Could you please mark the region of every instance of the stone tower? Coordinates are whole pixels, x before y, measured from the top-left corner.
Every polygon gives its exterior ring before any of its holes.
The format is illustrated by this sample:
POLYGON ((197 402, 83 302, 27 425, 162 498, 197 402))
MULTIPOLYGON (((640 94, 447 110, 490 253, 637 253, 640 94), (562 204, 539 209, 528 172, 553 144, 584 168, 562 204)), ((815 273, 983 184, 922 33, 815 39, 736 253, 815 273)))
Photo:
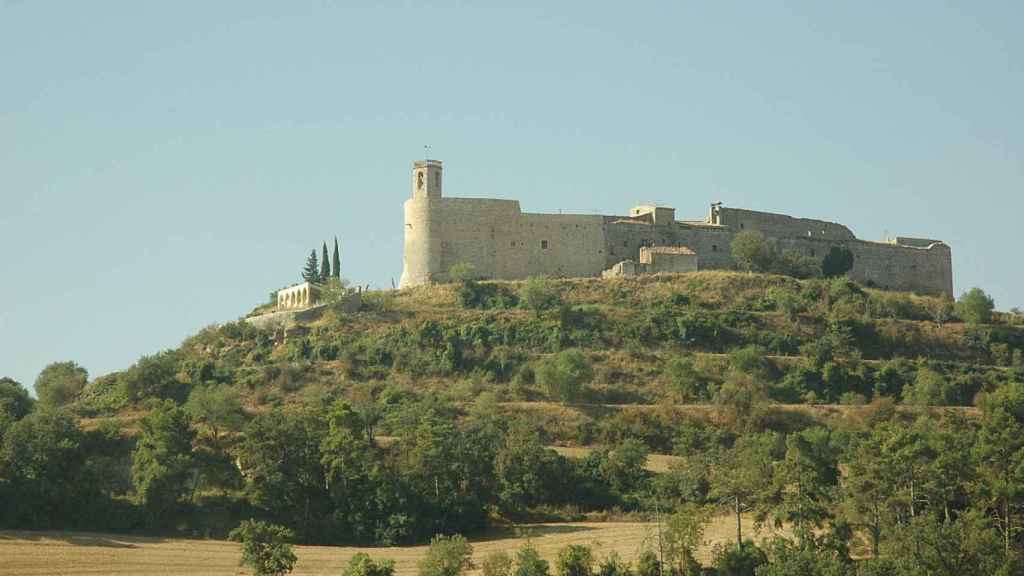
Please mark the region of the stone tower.
POLYGON ((403 270, 400 282, 400 288, 430 283, 440 271, 441 246, 440 231, 433 228, 441 223, 436 218, 442 202, 442 162, 438 160, 423 160, 414 162, 412 174, 412 197, 404 203, 405 227, 403 270))

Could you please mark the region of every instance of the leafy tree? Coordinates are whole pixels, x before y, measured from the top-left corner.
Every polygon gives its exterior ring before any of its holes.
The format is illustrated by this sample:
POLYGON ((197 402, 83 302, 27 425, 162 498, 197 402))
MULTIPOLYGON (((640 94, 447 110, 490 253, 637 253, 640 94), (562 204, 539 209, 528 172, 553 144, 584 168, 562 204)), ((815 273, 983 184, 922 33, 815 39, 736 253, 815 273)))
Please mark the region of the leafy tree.
POLYGON ((304 281, 312 283, 320 283, 321 280, 320 275, 320 268, 316 251, 314 248, 311 252, 308 258, 304 269, 302 275, 304 281))
POLYGON ((338 242, 337 237, 334 237, 333 257, 332 262, 332 267, 331 269, 333 277, 340 280, 341 279, 340 270, 340 254, 338 242))
POLYGON ((86 435, 66 412, 56 410, 44 410, 34 412, 13 423, 0 440, 0 491, 4 504, 0 509, 0 521, 10 527, 37 529, 64 529, 90 526, 90 506, 99 495, 97 479, 89 474, 90 470, 87 464, 86 435))
POLYGON ((767 550, 768 562, 754 569, 756 576, 852 576, 856 573, 852 565, 841 560, 829 551, 804 544, 798 544, 784 538, 778 538, 773 540, 767 550))
POLYGON ((330 260, 326 243, 325 241, 322 246, 322 254, 320 262, 320 268, 319 277, 322 282, 326 282, 332 275, 330 260))
POLYGON ((715 546, 712 552, 712 563, 716 571, 716 576, 754 576, 759 567, 766 564, 768 560, 766 554, 751 541, 747 540, 736 547, 721 544, 715 546))
POLYGON ((776 253, 774 243, 762 233, 757 231, 742 231, 735 235, 731 243, 731 256, 741 270, 756 272, 769 272, 773 270, 776 260, 776 253))
POLYGON ((714 397, 714 403, 721 407, 729 421, 734 423, 739 430, 753 430, 760 426, 765 415, 768 398, 767 388, 762 380, 752 375, 732 369, 728 375, 726 381, 719 387, 714 397))
POLYGON ((592 551, 590 547, 585 545, 569 544, 559 550, 556 563, 557 576, 592 576, 594 560, 592 551))
POLYGON ((509 433, 505 434, 495 456, 494 472, 497 483, 499 508, 505 515, 516 515, 524 513, 533 505, 553 501, 552 480, 563 476, 561 457, 551 449, 545 447, 536 430, 524 421, 514 423, 509 433))
POLYGON ((987 324, 991 322, 994 308, 994 299, 979 288, 975 287, 962 295, 955 305, 955 310, 958 317, 970 324, 987 324))
POLYGON ((517 549, 515 556, 516 564, 514 576, 549 576, 549 563, 541 557, 535 546, 528 539, 524 544, 517 549))
POLYGON ((903 403, 919 406, 946 406, 960 404, 956 388, 940 373, 926 366, 919 369, 913 383, 903 389, 903 403))
POLYGON ((763 506, 767 497, 766 491, 770 488, 768 482, 772 475, 778 438, 773 432, 741 436, 731 449, 719 451, 715 458, 712 470, 710 498, 717 500, 723 507, 729 507, 735 515, 736 525, 736 543, 739 548, 743 546, 742 529, 742 513, 754 511, 763 506))
MULTIPOLYGON (((35 402, 28 393, 28 391, 18 382, 10 378, 5 377, 0 379, 0 419, 3 419, 5 415, 11 422, 19 420, 25 417, 33 410, 35 402)), ((0 428, 0 438, 2 438, 3 428, 0 428)))
POLYGON ((833 278, 846 275, 853 268, 854 262, 854 254, 849 248, 843 247, 833 246, 826 255, 823 260, 821 265, 822 275, 826 278, 833 278))
POLYGON ((151 398, 171 399, 177 402, 184 401, 187 397, 188 387, 178 376, 180 364, 178 351, 165 351, 149 356, 143 356, 119 378, 121 391, 128 400, 135 401, 151 398))
POLYGON ((641 553, 637 561, 637 576, 661 576, 662 572, 662 566, 657 553, 649 549, 645 549, 641 553))
POLYGON ((341 576, 393 576, 395 564, 393 560, 373 560, 369 555, 360 552, 354 555, 343 572, 341 576))
POLYGON ((240 430, 245 425, 245 416, 238 391, 229 385, 216 384, 196 387, 189 396, 185 409, 194 422, 200 423, 208 428, 214 442, 219 442, 222 432, 232 432, 240 430))
POLYGON ((561 351, 553 358, 540 363, 535 372, 538 383, 545 388, 550 397, 566 404, 578 400, 585 384, 589 382, 593 376, 593 371, 589 362, 581 351, 574 349, 561 351))
POLYGON ((705 529, 712 516, 712 512, 709 508, 688 503, 680 507, 668 518, 663 538, 663 545, 666 564, 673 568, 672 573, 682 576, 699 576, 701 572, 700 564, 695 560, 695 555, 701 545, 705 545, 704 536, 705 529))
POLYGON ((691 402, 706 399, 708 394, 708 381, 695 367, 691 356, 673 356, 668 362, 664 371, 664 377, 669 388, 681 402, 691 402))
POLYGON ((302 541, 319 541, 327 536, 331 506, 325 471, 321 459, 321 446, 327 433, 328 423, 312 409, 300 408, 270 411, 260 414, 246 425, 243 442, 237 448, 239 464, 246 481, 246 493, 253 504, 266 510, 281 522, 295 530, 302 541))
POLYGON ((472 555, 473 548, 463 536, 457 534, 452 536, 435 536, 432 540, 425 556, 418 564, 418 576, 458 576, 473 568, 472 555))
POLYGON ((512 576, 514 566, 512 557, 504 550, 490 552, 484 559, 481 565, 483 576, 512 576))
POLYGON ((281 576, 291 572, 297 560, 296 556, 289 542, 294 538, 293 532, 285 527, 254 520, 246 520, 230 532, 229 539, 242 543, 242 557, 241 564, 252 567, 256 576, 281 576))
POLYGON ((785 524, 793 525, 796 536, 806 545, 814 539, 814 530, 819 529, 830 516, 830 506, 839 477, 839 472, 835 448, 831 443, 828 430, 818 427, 791 434, 786 438, 786 454, 775 468, 774 480, 775 484, 774 511, 776 525, 780 527, 785 524))
POLYGON ((525 281, 520 290, 519 296, 521 305, 526 308, 532 310, 539 316, 542 311, 556 308, 560 306, 562 302, 562 297, 559 288, 555 282, 548 278, 544 277, 530 277, 525 281))
POLYGON ((38 376, 35 383, 35 390, 41 404, 48 407, 61 407, 73 401, 83 390, 88 380, 88 375, 86 369, 71 361, 52 363, 45 367, 38 376))
POLYGON ((908 576, 922 574, 933 576, 987 576, 997 574, 1017 574, 1021 572, 1005 570, 1009 555, 1002 554, 999 535, 985 516, 977 511, 965 511, 952 521, 944 522, 931 515, 919 515, 907 523, 896 527, 888 549, 888 556, 895 560, 895 573, 908 576))
POLYGON ((954 303, 948 295, 943 294, 929 302, 928 308, 932 318, 937 325, 941 327, 952 318, 955 311, 954 303))
POLYGON ((169 401, 155 401, 150 413, 139 422, 140 431, 135 450, 132 456, 132 477, 137 499, 150 511, 154 518, 161 518, 175 510, 181 498, 189 491, 188 482, 195 466, 191 448, 196 435, 190 427, 190 420, 185 410, 169 401))
POLYGON ((974 450, 980 484, 978 497, 997 522, 997 526, 1003 538, 1004 554, 1009 555, 1015 536, 1022 528, 1019 518, 1024 492, 1024 384, 1012 383, 992 394, 982 403, 983 415, 974 450))

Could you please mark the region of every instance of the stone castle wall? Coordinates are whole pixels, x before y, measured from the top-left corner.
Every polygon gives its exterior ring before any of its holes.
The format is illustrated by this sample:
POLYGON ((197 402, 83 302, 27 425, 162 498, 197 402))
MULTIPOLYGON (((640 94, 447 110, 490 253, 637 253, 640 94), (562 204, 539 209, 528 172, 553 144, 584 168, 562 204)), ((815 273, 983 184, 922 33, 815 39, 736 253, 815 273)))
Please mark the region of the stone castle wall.
POLYGON ((890 243, 861 241, 845 226, 836 223, 712 205, 710 216, 703 222, 675 222, 673 212, 663 207, 637 207, 627 216, 570 215, 522 213, 518 201, 441 197, 439 161, 418 162, 414 170, 414 194, 405 204, 405 258, 401 287, 406 287, 447 280, 450 267, 462 262, 473 265, 481 276, 499 279, 521 279, 536 275, 576 277, 596 277, 624 260, 640 261, 640 248, 647 246, 687 247, 697 254, 698 269, 735 269, 729 247, 734 236, 744 230, 757 230, 774 239, 779 250, 788 250, 821 261, 833 246, 848 247, 854 255, 853 279, 880 287, 931 294, 953 294, 950 247, 935 240, 900 238, 890 243), (419 181, 438 183, 418 193, 416 188, 419 181))

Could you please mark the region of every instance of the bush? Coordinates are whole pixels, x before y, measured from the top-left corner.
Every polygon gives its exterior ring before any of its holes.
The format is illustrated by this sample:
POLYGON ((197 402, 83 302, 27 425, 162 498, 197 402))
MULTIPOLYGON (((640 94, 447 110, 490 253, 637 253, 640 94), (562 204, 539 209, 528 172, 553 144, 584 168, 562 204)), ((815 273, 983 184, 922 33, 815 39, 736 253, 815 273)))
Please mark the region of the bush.
POLYGON ((532 310, 539 315, 541 311, 557 308, 561 305, 562 299, 559 287, 551 280, 545 277, 530 277, 522 286, 519 294, 521 305, 526 308, 532 310))
POLYGON ((457 534, 452 536, 439 535, 432 539, 426 555, 418 564, 418 576, 458 576, 467 570, 473 568, 472 557, 472 547, 463 536, 457 534))
POLYGON ((558 576, 591 576, 594 562, 591 547, 584 545, 579 545, 571 544, 559 549, 556 566, 558 576))
POLYGON ((618 554, 614 550, 600 562, 596 574, 599 576, 632 576, 632 571, 630 565, 622 560, 618 554))
POLYGON ((776 255, 774 243, 762 233, 755 231, 744 231, 737 234, 731 242, 731 251, 732 257, 740 269, 755 272, 769 272, 773 270, 776 260, 776 255))
POLYGON ((956 304, 955 309, 957 316, 969 324, 986 324, 991 322, 994 305, 994 300, 979 288, 976 287, 963 294, 956 304))
POLYGON ((822 275, 827 278, 832 278, 842 276, 846 274, 853 268, 854 260, 854 254, 849 248, 833 246, 826 255, 823 260, 821 265, 822 275))
POLYGON ((228 535, 230 540, 242 543, 242 564, 251 566, 256 576, 280 576, 291 572, 297 559, 289 542, 295 537, 292 531, 283 527, 255 520, 248 520, 243 522, 228 535))
POLYGON ((488 554, 484 559, 482 563, 482 576, 512 576, 513 566, 513 560, 506 551, 495 551, 488 554))
POLYGON ((364 553, 358 553, 350 559, 348 566, 343 570, 342 576, 393 576, 394 572, 394 560, 383 560, 375 561, 364 553))
POLYGON ((533 546, 531 542, 527 541, 524 545, 519 548, 516 553, 516 566, 514 576, 549 576, 549 563, 541 557, 537 549, 533 546))
POLYGON ((717 571, 718 576, 755 576, 755 571, 758 567, 767 563, 767 558, 764 552, 757 547, 752 541, 747 540, 739 547, 732 544, 718 544, 713 550, 713 565, 717 571))
POLYGON ((44 405, 51 407, 61 407, 76 399, 85 387, 88 377, 87 371, 82 367, 71 361, 52 363, 45 367, 38 376, 35 383, 35 389, 40 402, 44 405))
POLYGON ((592 379, 593 371, 589 361, 580 351, 573 349, 560 352, 552 359, 542 362, 535 370, 537 380, 545 389, 552 399, 565 403, 576 401, 579 397, 584 385, 592 379))
POLYGON ((658 556, 654 551, 647 549, 642 552, 637 561, 637 576, 661 576, 662 568, 658 556))

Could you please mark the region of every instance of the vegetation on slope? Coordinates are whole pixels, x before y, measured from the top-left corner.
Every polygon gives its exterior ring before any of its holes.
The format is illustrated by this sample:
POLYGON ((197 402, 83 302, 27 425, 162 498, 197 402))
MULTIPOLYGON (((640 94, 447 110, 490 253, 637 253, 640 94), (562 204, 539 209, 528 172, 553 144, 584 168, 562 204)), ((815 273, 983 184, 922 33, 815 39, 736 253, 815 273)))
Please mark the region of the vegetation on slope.
MULTIPOLYGON (((924 562, 929 546, 959 546, 965 558, 994 553, 998 562, 1014 562, 1020 543, 1021 487, 1013 472, 1024 451, 1012 434, 1023 429, 1024 331, 1017 315, 993 313, 981 293, 960 302, 864 289, 842 278, 804 280, 756 274, 704 272, 609 281, 536 279, 523 283, 473 281, 362 296, 358 305, 329 305, 311 324, 273 332, 242 321, 205 329, 178 348, 140 359, 133 367, 79 386, 85 375, 72 364, 46 372, 56 393, 31 412, 11 382, 0 420, 0 497, 15 504, 0 512, 5 527, 140 530, 223 536, 242 519, 259 518, 286 526, 304 543, 420 543, 439 533, 474 532, 496 522, 628 512, 647 515, 694 506, 716 506, 739 517, 793 527, 796 549, 771 548, 773 558, 808 550, 846 563, 850 551, 834 545, 858 535, 861 555, 893 558, 910 550, 924 562), (655 475, 644 468, 649 451, 678 456, 668 471, 655 475), (583 458, 566 459, 548 445, 598 446, 583 458), (72 374, 76 382, 61 386, 61 373, 72 374), (973 412, 937 410, 977 405, 973 412), (966 530, 973 538, 953 543, 966 530)), ((743 534, 737 534, 737 554, 747 554, 743 534)))

